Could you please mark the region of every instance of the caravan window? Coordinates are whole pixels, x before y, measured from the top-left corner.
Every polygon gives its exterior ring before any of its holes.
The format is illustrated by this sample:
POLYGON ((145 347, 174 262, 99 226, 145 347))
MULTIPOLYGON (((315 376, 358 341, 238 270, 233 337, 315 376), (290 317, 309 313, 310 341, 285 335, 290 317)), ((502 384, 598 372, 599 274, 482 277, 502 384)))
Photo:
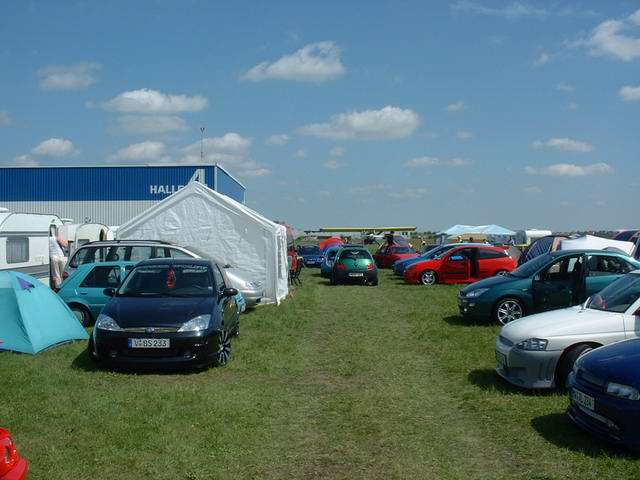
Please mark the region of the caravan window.
POLYGON ((6 243, 6 260, 8 264, 21 263, 29 262, 29 241, 28 237, 19 237, 15 238, 9 237, 6 243))

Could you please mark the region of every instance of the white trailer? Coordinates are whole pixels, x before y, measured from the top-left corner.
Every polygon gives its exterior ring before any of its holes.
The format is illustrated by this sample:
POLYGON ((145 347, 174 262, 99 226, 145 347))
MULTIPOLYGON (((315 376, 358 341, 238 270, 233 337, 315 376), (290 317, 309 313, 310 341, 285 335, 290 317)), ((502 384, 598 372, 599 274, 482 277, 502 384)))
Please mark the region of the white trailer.
POLYGON ((543 237, 552 235, 552 232, 549 230, 533 229, 529 229, 525 230, 520 230, 516 232, 515 240, 516 244, 521 245, 530 245, 534 241, 538 239, 543 237))
POLYGON ((77 224, 65 222, 63 226, 59 228, 58 234, 61 239, 65 240, 68 244, 69 258, 71 258, 76 249, 87 243, 97 241, 114 240, 114 233, 111 228, 105 225, 97 223, 89 223, 77 224))
POLYGON ((64 224, 57 215, 18 213, 13 213, 4 208, 0 208, 0 270, 12 270, 27 274, 39 279, 49 286, 50 275, 49 254, 49 237, 52 227, 60 227, 64 224))

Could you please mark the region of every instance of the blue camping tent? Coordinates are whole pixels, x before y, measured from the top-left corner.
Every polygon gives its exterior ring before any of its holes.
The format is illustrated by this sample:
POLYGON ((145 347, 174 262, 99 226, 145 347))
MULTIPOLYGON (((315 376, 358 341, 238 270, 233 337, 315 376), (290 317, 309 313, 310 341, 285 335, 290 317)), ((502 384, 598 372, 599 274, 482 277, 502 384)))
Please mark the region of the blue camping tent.
POLYGON ((35 278, 14 271, 0 271, 0 350, 7 350, 24 353, 35 354, 54 345, 74 340, 88 340, 88 335, 63 300, 50 289, 35 278))

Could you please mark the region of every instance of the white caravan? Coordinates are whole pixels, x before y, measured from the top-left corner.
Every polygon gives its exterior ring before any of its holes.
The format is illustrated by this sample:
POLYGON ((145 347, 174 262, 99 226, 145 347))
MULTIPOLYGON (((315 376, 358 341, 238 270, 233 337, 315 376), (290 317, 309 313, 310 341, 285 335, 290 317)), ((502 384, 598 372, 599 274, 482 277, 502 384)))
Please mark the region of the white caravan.
POLYGON ((49 235, 52 227, 61 227, 63 223, 60 218, 54 215, 19 213, 13 213, 4 208, 0 208, 0 270, 12 270, 27 274, 37 278, 48 285, 50 280, 49 251, 49 235))
POLYGON ((63 226, 59 228, 58 235, 62 239, 68 242, 68 257, 71 258, 74 252, 81 246, 90 242, 110 240, 114 240, 114 233, 111 228, 105 225, 96 223, 92 223, 74 224, 65 222, 63 226))

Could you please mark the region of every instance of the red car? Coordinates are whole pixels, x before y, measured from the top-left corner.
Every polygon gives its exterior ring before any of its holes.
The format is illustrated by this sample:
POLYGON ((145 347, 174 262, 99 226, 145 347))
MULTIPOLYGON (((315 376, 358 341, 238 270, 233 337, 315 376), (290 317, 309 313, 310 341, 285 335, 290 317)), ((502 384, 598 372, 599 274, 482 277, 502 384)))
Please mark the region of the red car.
POLYGON ((485 245, 477 246, 463 246, 449 250, 440 257, 415 263, 405 270, 404 277, 407 283, 430 285, 437 283, 471 283, 481 279, 510 272, 516 268, 517 262, 507 252, 504 248, 485 245))
POLYGON ((373 257, 378 268, 384 268, 391 267, 395 261, 417 257, 419 255, 414 249, 409 246, 403 246, 395 244, 390 245, 384 244, 373 256, 373 257))
POLYGON ((28 471, 28 461, 20 457, 12 440, 9 433, 0 427, 0 480, 22 480, 27 479, 28 471))

